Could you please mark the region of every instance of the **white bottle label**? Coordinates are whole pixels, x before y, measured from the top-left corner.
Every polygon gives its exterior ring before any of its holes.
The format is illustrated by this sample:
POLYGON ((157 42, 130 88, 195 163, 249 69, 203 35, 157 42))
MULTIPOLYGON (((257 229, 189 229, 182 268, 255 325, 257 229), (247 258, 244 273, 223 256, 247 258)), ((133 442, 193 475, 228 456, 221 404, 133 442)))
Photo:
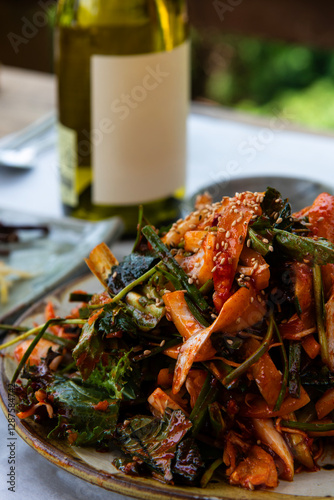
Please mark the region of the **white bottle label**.
POLYGON ((189 81, 189 43, 186 42, 169 52, 162 52, 142 55, 116 56, 94 55, 91 59, 91 104, 92 128, 91 132, 93 175, 93 203, 105 205, 126 205, 157 200, 173 194, 185 185, 186 143, 186 120, 188 109, 189 81))

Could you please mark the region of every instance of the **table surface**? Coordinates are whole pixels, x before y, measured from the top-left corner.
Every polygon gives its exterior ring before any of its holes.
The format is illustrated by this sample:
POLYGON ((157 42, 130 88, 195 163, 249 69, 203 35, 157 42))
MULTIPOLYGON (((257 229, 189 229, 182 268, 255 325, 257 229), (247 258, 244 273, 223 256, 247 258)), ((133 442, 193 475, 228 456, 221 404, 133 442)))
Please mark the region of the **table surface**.
MULTIPOLYGON (((270 120, 258 120, 226 110, 200 106, 194 106, 188 122, 188 165, 186 190, 189 195, 209 184, 223 182, 228 186, 228 181, 246 176, 283 175, 287 177, 300 177, 322 182, 330 191, 334 189, 333 163, 334 159, 334 141, 332 137, 298 130, 292 125, 288 117, 278 116, 270 120)), ((73 500, 77 498, 94 500, 123 499, 127 498, 115 493, 111 493, 89 484, 58 468, 41 457, 20 439, 17 442, 17 478, 16 499, 33 500, 37 494, 52 499, 73 500), (29 483, 34 488, 26 488, 29 483)), ((8 68, 1 68, 0 105, 0 136, 16 131, 55 109, 55 82, 52 76, 8 68)), ((38 160, 35 168, 28 171, 15 171, 11 169, 0 169, 0 206, 52 216, 61 216, 56 150, 54 146, 38 160)), ((0 498, 9 498, 5 474, 8 467, 6 447, 4 443, 0 451, 0 498)), ((7 420, 0 414, 0 436, 2 444, 7 438, 7 420)), ((118 257, 123 256, 129 247, 128 243, 121 242, 114 245, 113 250, 118 257)), ((54 141, 57 133, 53 129, 54 141)))

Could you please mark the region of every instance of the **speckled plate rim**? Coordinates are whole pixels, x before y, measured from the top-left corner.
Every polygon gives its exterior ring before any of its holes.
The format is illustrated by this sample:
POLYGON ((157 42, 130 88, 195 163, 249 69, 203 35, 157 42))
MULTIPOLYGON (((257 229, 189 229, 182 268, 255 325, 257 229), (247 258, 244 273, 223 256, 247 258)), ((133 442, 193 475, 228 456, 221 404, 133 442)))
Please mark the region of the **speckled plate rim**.
POLYGON ((183 210, 184 215, 193 210, 194 204, 198 195, 207 192, 212 196, 213 201, 217 201, 225 195, 231 196, 236 192, 241 192, 247 189, 259 191, 265 190, 269 186, 273 187, 281 191, 283 196, 288 198, 292 205, 292 209, 296 211, 304 207, 304 200, 312 202, 316 195, 324 191, 334 195, 334 182, 326 184, 310 177, 300 177, 294 174, 286 175, 273 174, 269 172, 265 174, 257 173, 253 175, 232 176, 227 179, 204 185, 200 188, 190 194, 184 201, 183 210), (296 193, 298 198, 293 201, 291 199, 296 193))
MULTIPOLYGON (((142 478, 135 478, 119 473, 112 474, 101 469, 95 467, 81 459, 66 443, 60 442, 56 445, 48 440, 34 428, 33 422, 16 420, 16 432, 24 441, 43 457, 62 469, 84 480, 107 490, 141 499, 164 500, 288 500, 325 500, 329 496, 309 496, 280 493, 275 491, 263 490, 249 491, 223 483, 217 483, 204 489, 191 487, 170 486, 150 479, 142 478)), ((49 293, 35 304, 25 311, 15 324, 20 323, 37 312, 49 297, 60 297, 72 288, 82 287, 87 279, 92 279, 92 275, 86 275, 56 289, 54 293, 49 293)), ((0 359, 0 405, 7 418, 8 412, 8 397, 7 390, 9 381, 5 372, 5 359, 2 355, 0 359)), ((96 282, 96 290, 99 283, 96 282)))

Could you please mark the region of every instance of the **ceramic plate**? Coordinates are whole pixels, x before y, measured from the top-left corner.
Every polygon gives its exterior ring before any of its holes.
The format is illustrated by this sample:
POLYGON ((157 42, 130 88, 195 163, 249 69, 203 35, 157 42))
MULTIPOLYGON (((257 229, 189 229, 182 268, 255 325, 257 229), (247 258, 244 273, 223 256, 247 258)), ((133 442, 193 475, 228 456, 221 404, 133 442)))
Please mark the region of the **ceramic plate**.
MULTIPOLYGON (((28 272, 31 277, 27 279, 19 279, 13 274, 8 276, 10 284, 7 303, 0 303, 0 323, 3 322, 3 318, 11 316, 23 307, 27 307, 35 301, 45 293, 53 289, 67 278, 75 273, 83 273, 86 268, 84 259, 94 247, 102 241, 110 244, 121 234, 122 224, 119 218, 112 218, 99 222, 89 222, 72 218, 66 218, 56 219, 30 215, 0 208, 0 223, 7 225, 42 225, 47 227, 49 231, 45 236, 39 231, 19 231, 20 242, 8 243, 0 243, 0 264, 19 270, 28 272)), ((1 284, 1 266, 0 268, 0 286, 1 284)))
MULTIPOLYGON (((16 423, 16 431, 22 438, 40 454, 58 466, 87 481, 109 490, 143 499, 162 500, 213 500, 218 499, 233 500, 293 500, 322 500, 333 494, 333 486, 334 472, 322 469, 318 472, 297 474, 293 482, 280 481, 278 488, 274 491, 246 491, 240 488, 231 486, 217 478, 205 489, 164 485, 159 482, 143 478, 133 478, 122 474, 113 467, 112 460, 120 454, 117 450, 101 454, 90 448, 69 447, 65 442, 47 439, 42 427, 34 423, 30 418, 16 423)), ((75 289, 83 289, 90 293, 98 291, 100 287, 97 280, 90 276, 63 287, 32 307, 20 318, 19 323, 29 326, 36 322, 43 323, 43 312, 46 301, 51 300, 56 306, 59 315, 66 315, 74 305, 67 302, 69 293, 75 289)), ((7 387, 15 368, 14 360, 10 356, 11 352, 10 348, 7 352, 8 356, 0 358, 0 393, 2 407, 6 415, 8 406, 7 387)), ((324 459, 326 464, 331 462, 332 457, 330 449, 324 459)), ((334 454, 334 445, 332 455, 334 454)))
POLYGON ((231 196, 236 192, 242 192, 246 190, 257 192, 265 191, 268 186, 276 188, 281 193, 284 198, 288 198, 294 211, 298 211, 303 208, 313 203, 317 195, 323 192, 327 192, 334 194, 332 187, 310 180, 293 177, 277 176, 265 175, 267 176, 258 176, 235 178, 224 182, 211 184, 202 188, 190 198, 189 203, 185 209, 192 210, 197 195, 206 191, 212 196, 214 202, 219 201, 225 195, 231 196))

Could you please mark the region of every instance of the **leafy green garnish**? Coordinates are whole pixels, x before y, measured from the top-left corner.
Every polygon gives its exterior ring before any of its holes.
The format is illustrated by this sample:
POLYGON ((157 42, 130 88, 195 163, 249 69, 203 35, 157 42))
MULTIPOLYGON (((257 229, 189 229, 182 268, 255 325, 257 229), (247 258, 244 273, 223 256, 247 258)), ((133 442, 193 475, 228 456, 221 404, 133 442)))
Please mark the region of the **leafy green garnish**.
POLYGON ((120 331, 129 333, 136 334, 137 330, 137 325, 130 313, 128 309, 122 304, 107 304, 104 308, 103 314, 101 316, 99 320, 99 331, 106 334, 120 331))
POLYGON ((287 199, 282 199, 281 193, 272 187, 268 187, 265 193, 264 199, 261 205, 262 211, 264 216, 270 220, 271 224, 275 227, 279 227, 283 229, 287 228, 291 223, 290 217, 291 215, 291 207, 287 199), (279 221, 277 224, 277 219, 279 221))
POLYGON ((301 385, 300 378, 301 353, 301 345, 300 341, 289 341, 289 382, 288 386, 290 395, 295 398, 299 398, 300 396, 301 385))
POLYGON ((203 471, 204 465, 200 452, 195 440, 192 438, 185 438, 178 445, 175 456, 175 462, 172 471, 174 477, 178 483, 190 485, 196 485, 200 476, 203 471))
POLYGON ((282 230, 274 229, 275 236, 275 240, 288 255, 301 263, 306 259, 312 264, 325 265, 329 263, 334 263, 334 245, 324 238, 313 239, 309 237, 304 237, 282 230))
POLYGON ((248 232, 249 236, 251 240, 252 247, 255 251, 259 252, 262 256, 266 256, 269 251, 269 246, 271 244, 267 238, 267 244, 263 241, 265 238, 256 233, 254 229, 251 227, 249 227, 248 232))
POLYGON ((104 439, 110 437, 115 429, 117 422, 119 405, 118 401, 108 397, 108 392, 84 385, 78 380, 67 379, 58 377, 47 387, 48 393, 53 394, 53 404, 56 408, 60 418, 61 425, 58 424, 52 433, 56 433, 61 426, 68 432, 75 433, 74 445, 89 445, 99 443, 104 439), (95 407, 102 401, 107 401, 108 407, 102 411, 95 407))
POLYGON ((79 340, 76 346, 73 350, 72 355, 82 376, 83 380, 87 379, 99 361, 104 348, 104 342, 97 328, 98 318, 90 324, 88 322, 84 324, 79 340))
POLYGON ((131 253, 130 255, 126 256, 120 264, 112 267, 108 280, 108 287, 111 292, 116 295, 125 287, 140 277, 155 265, 159 260, 155 256, 147 254, 143 255, 138 253, 131 253))
POLYGON ((131 351, 128 351, 118 358, 110 353, 108 362, 106 366, 100 361, 88 378, 87 383, 97 388, 101 388, 107 392, 109 396, 117 399, 121 399, 127 383, 131 375, 133 369, 129 357, 131 351))
POLYGON ((123 451, 129 455, 145 462, 153 472, 155 476, 167 482, 173 481, 172 466, 172 461, 175 455, 177 445, 192 426, 190 421, 181 410, 170 412, 167 410, 162 419, 158 418, 146 416, 138 416, 127 420, 125 424, 117 427, 116 437, 123 451))

